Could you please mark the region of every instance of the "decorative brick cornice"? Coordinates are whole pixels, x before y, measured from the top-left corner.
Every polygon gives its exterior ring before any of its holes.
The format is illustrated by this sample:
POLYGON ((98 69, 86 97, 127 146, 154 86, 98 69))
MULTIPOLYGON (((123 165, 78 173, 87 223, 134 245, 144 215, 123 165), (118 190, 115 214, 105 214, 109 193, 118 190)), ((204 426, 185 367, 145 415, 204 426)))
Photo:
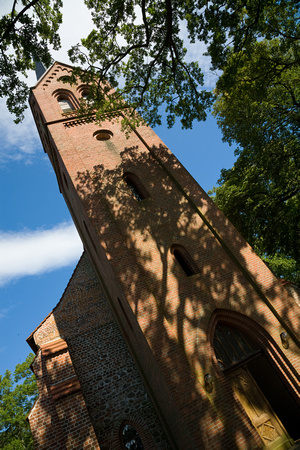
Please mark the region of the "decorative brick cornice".
POLYGON ((43 78, 43 83, 42 85, 44 89, 49 86, 52 82, 57 80, 58 76, 69 75, 73 74, 72 73, 72 69, 71 67, 64 64, 58 63, 56 62, 51 69, 46 74, 43 78), (66 74, 61 73, 66 71, 66 74))
POLYGON ((90 123, 95 121, 95 115, 92 115, 92 116, 77 118, 79 119, 71 120, 69 121, 64 123, 64 127, 68 128, 85 124, 86 123, 90 123))
POLYGON ((62 339, 57 339, 54 341, 52 341, 48 343, 41 346, 42 355, 46 357, 67 349, 67 342, 62 339))
POLYGON ((50 392, 51 390, 52 397, 54 400, 58 400, 60 398, 64 397, 81 389, 81 387, 78 379, 76 375, 73 377, 58 383, 50 387, 50 392))

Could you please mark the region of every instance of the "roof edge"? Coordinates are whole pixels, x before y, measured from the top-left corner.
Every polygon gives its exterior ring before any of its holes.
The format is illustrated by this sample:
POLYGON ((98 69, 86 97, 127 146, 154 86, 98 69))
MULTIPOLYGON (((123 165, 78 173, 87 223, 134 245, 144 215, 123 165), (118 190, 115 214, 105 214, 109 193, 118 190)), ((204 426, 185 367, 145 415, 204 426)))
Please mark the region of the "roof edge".
POLYGON ((34 340, 34 335, 35 333, 43 324, 54 312, 58 307, 63 299, 68 288, 73 278, 85 253, 85 251, 84 250, 68 282, 66 287, 63 292, 59 300, 55 306, 54 307, 42 321, 36 327, 30 334, 26 340, 26 341, 35 353, 37 353, 34 349, 36 348, 38 351, 38 348, 34 340))
POLYGON ((74 68, 74 66, 58 61, 53 61, 53 62, 46 70, 42 75, 37 81, 34 86, 30 87, 30 91, 31 90, 37 87, 39 83, 40 83, 53 67, 55 64, 59 64, 69 68, 72 69, 74 68))

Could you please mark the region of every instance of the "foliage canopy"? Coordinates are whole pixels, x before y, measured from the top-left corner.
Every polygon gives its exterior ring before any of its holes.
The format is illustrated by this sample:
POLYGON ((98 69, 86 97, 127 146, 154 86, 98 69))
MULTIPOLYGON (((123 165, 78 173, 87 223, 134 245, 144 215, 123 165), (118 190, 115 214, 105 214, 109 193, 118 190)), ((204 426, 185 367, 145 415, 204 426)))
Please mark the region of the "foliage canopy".
MULTIPOLYGON (((212 93, 203 89, 203 73, 197 61, 186 62, 187 51, 184 45, 189 42, 204 42, 207 47, 207 53, 211 59, 213 70, 226 68, 229 53, 251 53, 252 44, 264 37, 269 40, 279 36, 284 36, 285 47, 293 46, 297 27, 297 8, 292 1, 279 2, 275 0, 250 0, 246 1, 216 0, 209 2, 205 0, 187 0, 186 2, 166 0, 151 1, 141 0, 97 0, 85 0, 86 5, 91 11, 95 27, 86 39, 82 39, 82 46, 75 46, 69 53, 73 63, 85 64, 89 68, 87 81, 91 81, 95 75, 99 78, 99 85, 105 86, 106 79, 116 90, 106 102, 109 85, 101 91, 93 92, 99 117, 106 111, 112 111, 124 107, 131 108, 132 119, 136 121, 135 109, 152 127, 161 123, 161 105, 165 108, 167 124, 170 128, 174 123, 176 117, 180 117, 182 128, 191 128, 194 120, 205 120, 207 109, 211 106, 213 99, 212 93)), ((126 113, 131 117, 128 108, 126 113)))
POLYGON ((29 450, 34 448, 28 422, 26 417, 30 410, 37 395, 37 385, 33 374, 30 368, 30 365, 34 357, 34 354, 29 354, 24 363, 17 365, 13 375, 7 370, 3 376, 0 376, 0 448, 4 450, 29 450))
POLYGON ((214 199, 218 205, 260 255, 264 257, 276 274, 299 283, 300 279, 300 221, 300 134, 299 130, 300 120, 300 49, 298 40, 287 46, 283 39, 275 38, 271 40, 261 40, 251 45, 251 53, 230 53, 225 69, 217 84, 217 99, 214 110, 225 141, 238 144, 236 151, 238 158, 232 169, 222 171, 220 180, 221 186, 214 189, 214 199))
POLYGON ((7 106, 10 112, 16 116, 16 123, 23 119, 23 114, 27 106, 29 90, 27 85, 24 80, 29 69, 34 69, 34 61, 41 60, 47 68, 51 63, 51 58, 49 48, 49 43, 54 49, 58 49, 60 45, 60 39, 58 33, 58 28, 62 20, 61 14, 59 10, 62 5, 62 0, 24 0, 19 2, 20 6, 17 11, 18 1, 16 0, 12 2, 12 7, 11 11, 0 19, 0 75, 1 79, 0 88, 0 97, 7 97, 7 106))
MULTIPOLYGON (((286 47, 292 46, 298 33, 297 6, 293 1, 261 0, 214 0, 210 2, 203 0, 188 0, 184 2, 177 0, 84 0, 85 5, 90 9, 95 27, 81 43, 70 50, 71 61, 87 67, 86 78, 95 82, 93 96, 100 115, 121 108, 127 108, 127 113, 136 119, 133 109, 137 110, 150 125, 161 124, 160 105, 165 108, 168 127, 173 126, 176 117, 180 117, 183 128, 191 128, 194 120, 205 120, 207 108, 211 106, 213 99, 212 93, 203 89, 203 73, 197 61, 187 62, 185 44, 189 42, 202 42, 206 44, 208 54, 211 58, 213 69, 225 69, 230 48, 235 52, 251 52, 251 45, 262 38, 271 39, 280 36, 286 47), (112 86, 117 90, 107 101, 108 86, 112 86)), ((8 96, 8 108, 20 119, 26 103, 27 91, 25 83, 18 76, 33 67, 32 58, 38 59, 48 66, 50 61, 49 45, 57 49, 60 44, 58 28, 62 20, 60 10, 63 0, 14 0, 11 13, 2 17, 0 24, 0 73, 2 77, 0 96, 8 96), (17 4, 21 5, 17 12, 17 4)))

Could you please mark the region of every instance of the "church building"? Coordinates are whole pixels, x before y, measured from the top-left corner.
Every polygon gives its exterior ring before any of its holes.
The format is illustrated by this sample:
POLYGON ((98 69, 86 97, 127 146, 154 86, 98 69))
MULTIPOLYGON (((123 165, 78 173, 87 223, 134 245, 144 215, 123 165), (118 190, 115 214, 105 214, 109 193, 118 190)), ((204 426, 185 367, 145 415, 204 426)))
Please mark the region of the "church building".
POLYGON ((39 396, 28 417, 36 449, 162 450, 167 449, 289 449, 300 439, 300 303, 291 286, 279 281, 150 127, 142 126, 132 130, 127 139, 118 121, 105 120, 99 125, 93 116, 76 114, 81 102, 88 96, 89 86, 84 84, 72 85, 60 82, 60 77, 72 74, 72 67, 56 61, 41 77, 31 90, 30 104, 43 146, 51 161, 58 183, 84 246, 84 252, 59 302, 28 338, 28 343, 36 354, 32 367, 37 379, 39 396))

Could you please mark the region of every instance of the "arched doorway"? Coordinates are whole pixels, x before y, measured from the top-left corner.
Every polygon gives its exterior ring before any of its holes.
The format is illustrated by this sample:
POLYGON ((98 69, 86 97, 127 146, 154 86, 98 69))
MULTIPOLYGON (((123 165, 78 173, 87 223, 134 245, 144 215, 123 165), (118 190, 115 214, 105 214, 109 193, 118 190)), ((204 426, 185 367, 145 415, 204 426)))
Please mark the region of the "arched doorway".
POLYGON ((225 323, 218 322, 215 331, 213 343, 214 349, 219 365, 245 410, 265 445, 269 449, 286 449, 292 446, 296 440, 300 440, 300 432, 299 425, 300 411, 298 406, 264 354, 261 347, 247 334, 225 323))

